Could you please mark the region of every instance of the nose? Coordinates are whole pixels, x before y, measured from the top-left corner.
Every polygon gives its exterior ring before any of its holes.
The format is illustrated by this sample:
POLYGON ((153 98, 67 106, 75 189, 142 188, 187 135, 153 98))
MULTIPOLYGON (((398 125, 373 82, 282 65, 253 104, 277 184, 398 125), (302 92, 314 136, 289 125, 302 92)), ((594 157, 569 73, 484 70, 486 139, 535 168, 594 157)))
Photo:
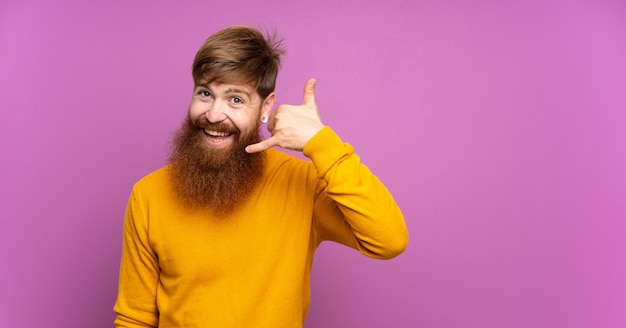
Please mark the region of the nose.
POLYGON ((224 103, 219 101, 215 101, 209 109, 205 112, 205 116, 210 123, 217 123, 225 120, 227 116, 226 113, 226 108, 224 103))

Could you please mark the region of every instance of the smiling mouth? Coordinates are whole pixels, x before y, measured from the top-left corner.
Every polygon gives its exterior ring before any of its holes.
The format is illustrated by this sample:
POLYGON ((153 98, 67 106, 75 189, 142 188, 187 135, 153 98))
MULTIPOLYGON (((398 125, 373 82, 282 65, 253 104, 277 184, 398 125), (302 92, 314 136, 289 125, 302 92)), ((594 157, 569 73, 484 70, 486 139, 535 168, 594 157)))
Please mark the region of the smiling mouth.
POLYGON ((214 131, 206 129, 204 129, 205 134, 209 136, 209 137, 218 138, 222 138, 227 137, 231 135, 232 134, 228 132, 218 131, 214 131))
POLYGON ((216 143, 220 143, 225 141, 234 134, 232 132, 218 131, 206 129, 204 129, 204 133, 209 142, 216 143))

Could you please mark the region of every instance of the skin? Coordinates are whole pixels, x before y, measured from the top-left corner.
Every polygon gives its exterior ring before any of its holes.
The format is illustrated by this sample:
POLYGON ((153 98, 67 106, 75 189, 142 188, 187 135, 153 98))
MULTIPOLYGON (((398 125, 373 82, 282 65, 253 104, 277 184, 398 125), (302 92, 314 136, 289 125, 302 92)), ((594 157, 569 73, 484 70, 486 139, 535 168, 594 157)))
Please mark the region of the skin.
POLYGON ((235 134, 225 133, 225 129, 234 132, 238 132, 243 135, 251 133, 262 115, 268 115, 276 96, 272 93, 265 100, 261 99, 257 92, 245 84, 211 83, 203 85, 197 85, 194 89, 192 100, 189 109, 189 117, 196 123, 203 114, 210 123, 220 123, 222 128, 219 130, 205 131, 204 140, 209 148, 228 148, 233 146, 235 134))
POLYGON ((269 115, 268 130, 271 134, 270 138, 247 147, 246 151, 250 153, 262 151, 275 146, 298 151, 302 151, 307 142, 325 126, 321 121, 315 99, 315 89, 316 79, 311 79, 305 84, 303 101, 302 105, 297 106, 284 104, 280 106, 269 115))
MULTIPOLYGON (((283 104, 271 111, 276 98, 275 94, 271 93, 264 101, 254 89, 245 84, 220 84, 214 83, 196 86, 190 107, 189 114, 192 119, 197 120, 200 115, 205 115, 211 123, 222 122, 226 127, 238 129, 242 134, 251 131, 262 116, 269 116, 268 130, 271 134, 271 137, 258 143, 247 146, 246 152, 251 153, 260 152, 276 146, 291 150, 302 151, 307 142, 325 126, 321 121, 315 101, 315 79, 311 79, 305 84, 303 102, 300 106, 283 104)), ((209 131, 203 136, 208 147, 223 148, 232 146, 234 135, 209 131)))

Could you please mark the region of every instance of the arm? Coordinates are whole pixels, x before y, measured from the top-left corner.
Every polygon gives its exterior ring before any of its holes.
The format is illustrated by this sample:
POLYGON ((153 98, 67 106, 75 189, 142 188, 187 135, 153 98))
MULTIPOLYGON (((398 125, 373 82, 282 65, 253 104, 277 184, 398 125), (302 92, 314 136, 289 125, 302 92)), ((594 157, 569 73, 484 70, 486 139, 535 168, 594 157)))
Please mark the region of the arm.
POLYGON ((129 201, 125 215, 124 226, 122 256, 120 272, 118 297, 114 309, 117 314, 115 321, 115 327, 156 327, 158 323, 158 311, 156 305, 156 293, 159 276, 159 269, 157 256, 150 247, 148 239, 148 231, 146 214, 141 205, 136 190, 134 190, 129 201))
POLYGON ((320 183, 318 189, 314 211, 314 216, 320 240, 332 240, 353 247, 369 257, 387 259, 397 256, 405 250, 408 240, 408 233, 402 213, 392 196, 378 178, 372 174, 366 166, 362 164, 350 145, 344 144, 330 128, 326 127, 306 144, 303 154, 311 159, 316 169, 320 183))
POLYGON ((302 151, 304 155, 310 158, 316 168, 320 182, 317 192, 314 214, 320 239, 333 240, 358 249, 364 254, 376 258, 391 258, 401 253, 406 247, 408 240, 408 234, 402 213, 386 188, 360 161, 359 157, 353 153, 352 147, 343 143, 335 133, 321 122, 315 99, 315 79, 310 79, 305 86, 303 103, 299 106, 281 105, 271 113, 267 128, 273 136, 246 148, 247 152, 257 152, 276 146, 293 150, 302 151))

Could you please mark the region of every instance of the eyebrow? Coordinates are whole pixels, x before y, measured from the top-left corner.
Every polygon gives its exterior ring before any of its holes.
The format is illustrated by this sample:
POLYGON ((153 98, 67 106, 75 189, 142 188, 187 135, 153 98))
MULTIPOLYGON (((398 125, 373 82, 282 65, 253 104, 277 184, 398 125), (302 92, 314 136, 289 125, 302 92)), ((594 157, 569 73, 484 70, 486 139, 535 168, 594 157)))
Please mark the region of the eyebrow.
POLYGON ((237 93, 246 95, 250 100, 252 98, 250 94, 246 91, 241 89, 234 88, 230 88, 225 91, 225 94, 228 94, 237 93))
MULTIPOLYGON (((246 96, 250 99, 252 99, 252 97, 250 93, 242 89, 236 88, 232 88, 232 87, 223 92, 226 94, 234 94, 232 93, 238 94, 242 94, 246 96)), ((208 84, 200 84, 195 87, 197 88, 203 88, 209 90, 211 93, 212 91, 212 90, 208 84)))

